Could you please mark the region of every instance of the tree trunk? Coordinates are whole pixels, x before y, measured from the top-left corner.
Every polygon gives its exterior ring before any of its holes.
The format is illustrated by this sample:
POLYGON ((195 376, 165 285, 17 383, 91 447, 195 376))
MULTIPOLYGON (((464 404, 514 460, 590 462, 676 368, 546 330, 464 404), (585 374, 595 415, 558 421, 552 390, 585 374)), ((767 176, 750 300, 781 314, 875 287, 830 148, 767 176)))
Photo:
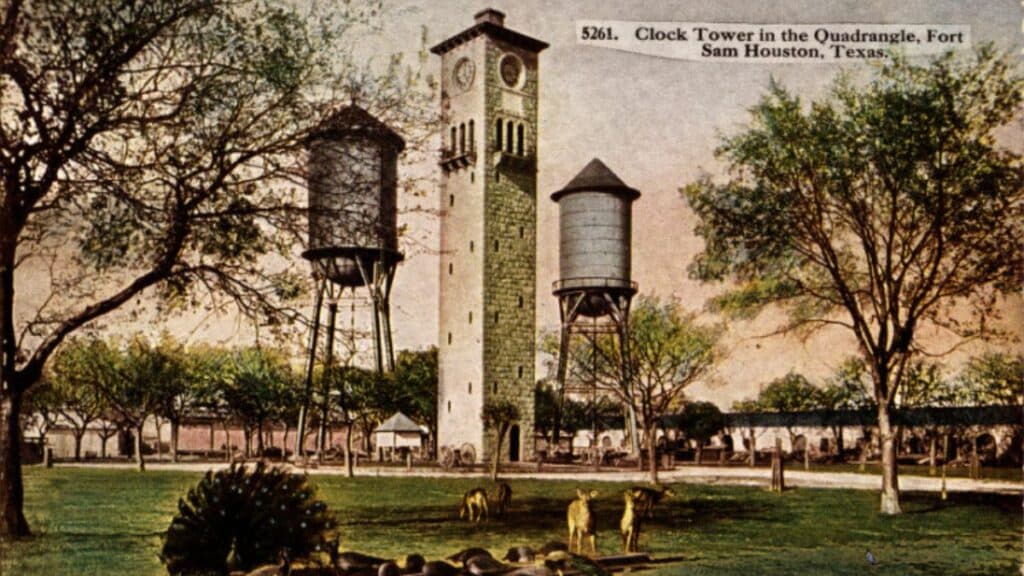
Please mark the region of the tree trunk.
POLYGON ((162 423, 160 417, 155 417, 156 437, 156 456, 158 460, 162 459, 162 423))
POLYGON ((142 448, 143 440, 143 424, 139 423, 135 428, 135 436, 134 449, 138 472, 145 471, 145 462, 142 448))
POLYGON ((172 462, 176 463, 179 461, 178 446, 179 441, 180 425, 179 421, 175 419, 170 421, 171 425, 171 444, 170 448, 171 452, 171 458, 172 462))
POLYGON ((653 484, 657 484, 658 480, 658 466, 657 457, 656 434, 656 428, 648 430, 647 434, 649 465, 650 482, 653 484))
POLYGON ((697 444, 695 458, 695 463, 699 466, 702 462, 702 458, 703 446, 702 442, 698 441, 697 444))
POLYGON ((74 454, 74 461, 78 462, 81 461, 81 447, 83 438, 85 433, 84 427, 81 431, 76 430, 74 434, 75 443, 74 454))
POLYGON ((290 428, 286 420, 284 423, 284 432, 282 440, 281 455, 281 462, 287 462, 287 453, 288 439, 290 428))
POLYGON ((936 433, 930 434, 929 449, 929 475, 934 476, 936 472, 937 439, 938 440, 936 433))
POLYGON ((880 435, 881 449, 882 489, 880 508, 881 513, 890 515, 901 514, 899 499, 898 474, 896 448, 893 428, 890 418, 889 407, 881 402, 878 407, 879 437, 880 435))
POLYGON ((24 497, 21 470, 21 432, 20 419, 22 396, 21 392, 0 392, 0 418, 4 419, 0 432, 0 540, 30 536, 31 533, 23 512, 24 497))
POLYGON ((350 478, 354 477, 353 438, 353 430, 352 425, 350 422, 347 427, 346 436, 346 446, 345 457, 346 475, 350 478))
POLYGON ((496 449, 494 455, 493 454, 491 480, 493 481, 497 481, 499 465, 500 464, 501 452, 503 440, 507 428, 506 424, 499 427, 496 443, 496 449))
POLYGON ((106 446, 109 436, 105 436, 101 435, 100 458, 105 460, 107 455, 106 450, 106 446))
POLYGON ((257 423, 257 456, 262 459, 264 455, 264 437, 263 422, 262 420, 257 423))
POLYGON ((243 426, 243 442, 244 440, 243 457, 248 460, 251 456, 251 432, 248 426, 243 426))
POLYGON ((230 431, 226 420, 222 422, 222 427, 225 433, 225 457, 226 461, 230 464, 234 463, 233 451, 231 443, 230 431))
POLYGON ((756 439, 755 432, 752 426, 749 430, 749 467, 756 467, 756 439))

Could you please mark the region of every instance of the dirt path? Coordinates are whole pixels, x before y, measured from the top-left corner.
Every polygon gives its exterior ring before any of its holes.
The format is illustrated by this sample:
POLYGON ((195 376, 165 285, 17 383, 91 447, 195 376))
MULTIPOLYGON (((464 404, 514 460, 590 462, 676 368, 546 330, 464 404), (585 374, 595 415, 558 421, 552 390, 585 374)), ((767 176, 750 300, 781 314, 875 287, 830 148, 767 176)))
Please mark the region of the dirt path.
MULTIPOLYGON (((659 480, 664 483, 681 482, 704 484, 769 486, 771 471, 767 468, 731 468, 686 466, 659 473, 659 480)), ((786 470, 785 477, 787 486, 799 487, 834 488, 877 490, 881 489, 881 476, 872 474, 825 472, 808 472, 800 470, 786 470)), ((526 472, 522 471, 502 473, 502 477, 593 482, 626 482, 645 483, 648 475, 634 470, 583 471, 568 471, 546 470, 526 472)), ((415 467, 411 469, 366 465, 356 468, 355 475, 364 477, 488 477, 488 473, 481 471, 446 471, 436 468, 415 467)), ((947 478, 946 487, 949 492, 1007 493, 1024 494, 1024 483, 1002 480, 975 480, 964 478, 947 478)), ((904 491, 937 492, 941 490, 941 478, 901 474, 900 487, 904 491)), ((177 463, 147 462, 147 470, 174 470, 198 472, 228 467, 226 463, 177 463)), ((60 463, 59 467, 96 467, 133 469, 134 463, 60 463)), ((311 475, 344 475, 345 471, 342 465, 304 468, 311 475)))

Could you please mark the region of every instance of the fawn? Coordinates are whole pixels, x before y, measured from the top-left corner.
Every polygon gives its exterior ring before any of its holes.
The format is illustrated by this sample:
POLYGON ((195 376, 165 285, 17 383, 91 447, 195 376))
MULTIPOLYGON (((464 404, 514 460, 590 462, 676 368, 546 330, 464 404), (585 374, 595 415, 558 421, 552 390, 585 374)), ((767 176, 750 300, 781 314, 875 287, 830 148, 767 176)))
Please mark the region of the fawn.
POLYGON ((591 507, 591 500, 598 495, 598 491, 594 490, 589 492, 577 488, 577 498, 570 503, 567 513, 569 536, 569 549, 572 550, 574 536, 577 543, 577 549, 581 554, 583 550, 583 536, 589 537, 592 553, 596 554, 596 535, 594 517, 591 507))
POLYGON ((459 517, 462 518, 468 514, 470 522, 479 522, 482 518, 488 514, 488 503, 486 491, 482 488, 477 487, 470 490, 464 494, 460 508, 459 517))
POLYGON ((624 553, 637 552, 642 514, 637 509, 636 505, 638 501, 633 490, 624 490, 624 498, 625 506, 622 518, 620 522, 620 529, 623 537, 624 553))

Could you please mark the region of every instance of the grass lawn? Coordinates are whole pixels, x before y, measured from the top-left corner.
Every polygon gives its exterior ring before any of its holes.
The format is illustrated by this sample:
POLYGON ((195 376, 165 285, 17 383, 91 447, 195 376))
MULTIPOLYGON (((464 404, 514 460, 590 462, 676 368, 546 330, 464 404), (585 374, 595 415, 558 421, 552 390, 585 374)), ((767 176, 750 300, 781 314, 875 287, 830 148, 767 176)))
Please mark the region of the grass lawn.
MULTIPOLYGON (((646 574, 737 574, 745 576, 782 574, 1018 574, 1022 553, 1021 498, 1011 496, 951 494, 948 502, 941 502, 937 495, 905 494, 903 515, 892 518, 877 515, 877 493, 867 491, 795 489, 779 496, 757 488, 677 484, 677 497, 663 503, 641 533, 641 546, 656 556, 682 556, 682 563, 664 565, 646 574), (871 570, 864 557, 869 548, 881 562, 871 570)), ((199 476, 185 472, 26 468, 27 515, 37 537, 0 548, 0 573, 7 575, 121 574, 156 575, 164 573, 158 558, 162 533, 170 522, 178 498, 199 476)), ((418 551, 431 560, 468 545, 484 546, 496 553, 515 545, 565 539, 565 509, 574 494, 574 482, 513 481, 514 509, 505 521, 492 519, 477 527, 457 520, 457 502, 464 491, 485 481, 478 479, 358 478, 316 476, 312 481, 342 524, 343 547, 390 557, 418 551)), ((622 508, 622 484, 592 483, 601 493, 596 503, 599 548, 606 553, 622 550, 617 527, 622 508)))

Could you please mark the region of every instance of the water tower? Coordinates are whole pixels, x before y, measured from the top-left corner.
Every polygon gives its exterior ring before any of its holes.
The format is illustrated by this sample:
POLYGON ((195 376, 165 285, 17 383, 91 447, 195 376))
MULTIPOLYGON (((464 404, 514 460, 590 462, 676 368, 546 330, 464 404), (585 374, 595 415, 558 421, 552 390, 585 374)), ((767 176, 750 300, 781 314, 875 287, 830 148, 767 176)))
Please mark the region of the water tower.
MULTIPOLYGON (((308 174, 309 248, 301 255, 312 263, 316 294, 306 379, 305 399, 299 417, 296 456, 303 454, 302 441, 307 419, 323 302, 327 300, 328 312, 324 365, 333 363, 334 332, 339 298, 346 289, 367 288, 372 304, 372 325, 376 366, 377 371, 393 370, 394 362, 391 335, 389 298, 397 265, 403 258, 397 243, 397 159, 405 146, 404 140, 394 131, 360 107, 353 105, 338 110, 313 131, 306 142, 309 155, 308 174)), ((325 381, 320 432, 317 442, 319 453, 323 453, 328 393, 325 381)))
MULTIPOLYGON (((587 334, 593 338, 599 333, 611 333, 617 336, 619 351, 623 359, 629 358, 628 333, 630 303, 637 290, 637 283, 631 280, 631 240, 632 204, 641 194, 628 186, 598 159, 594 159, 562 189, 553 193, 550 198, 559 204, 560 254, 560 275, 553 288, 554 295, 558 298, 561 322, 559 361, 557 374, 561 406, 565 391, 570 339, 575 334, 587 334)), ((638 451, 635 415, 630 407, 630 432, 634 454, 638 451)), ((629 365, 622 362, 624 369, 629 365)))

